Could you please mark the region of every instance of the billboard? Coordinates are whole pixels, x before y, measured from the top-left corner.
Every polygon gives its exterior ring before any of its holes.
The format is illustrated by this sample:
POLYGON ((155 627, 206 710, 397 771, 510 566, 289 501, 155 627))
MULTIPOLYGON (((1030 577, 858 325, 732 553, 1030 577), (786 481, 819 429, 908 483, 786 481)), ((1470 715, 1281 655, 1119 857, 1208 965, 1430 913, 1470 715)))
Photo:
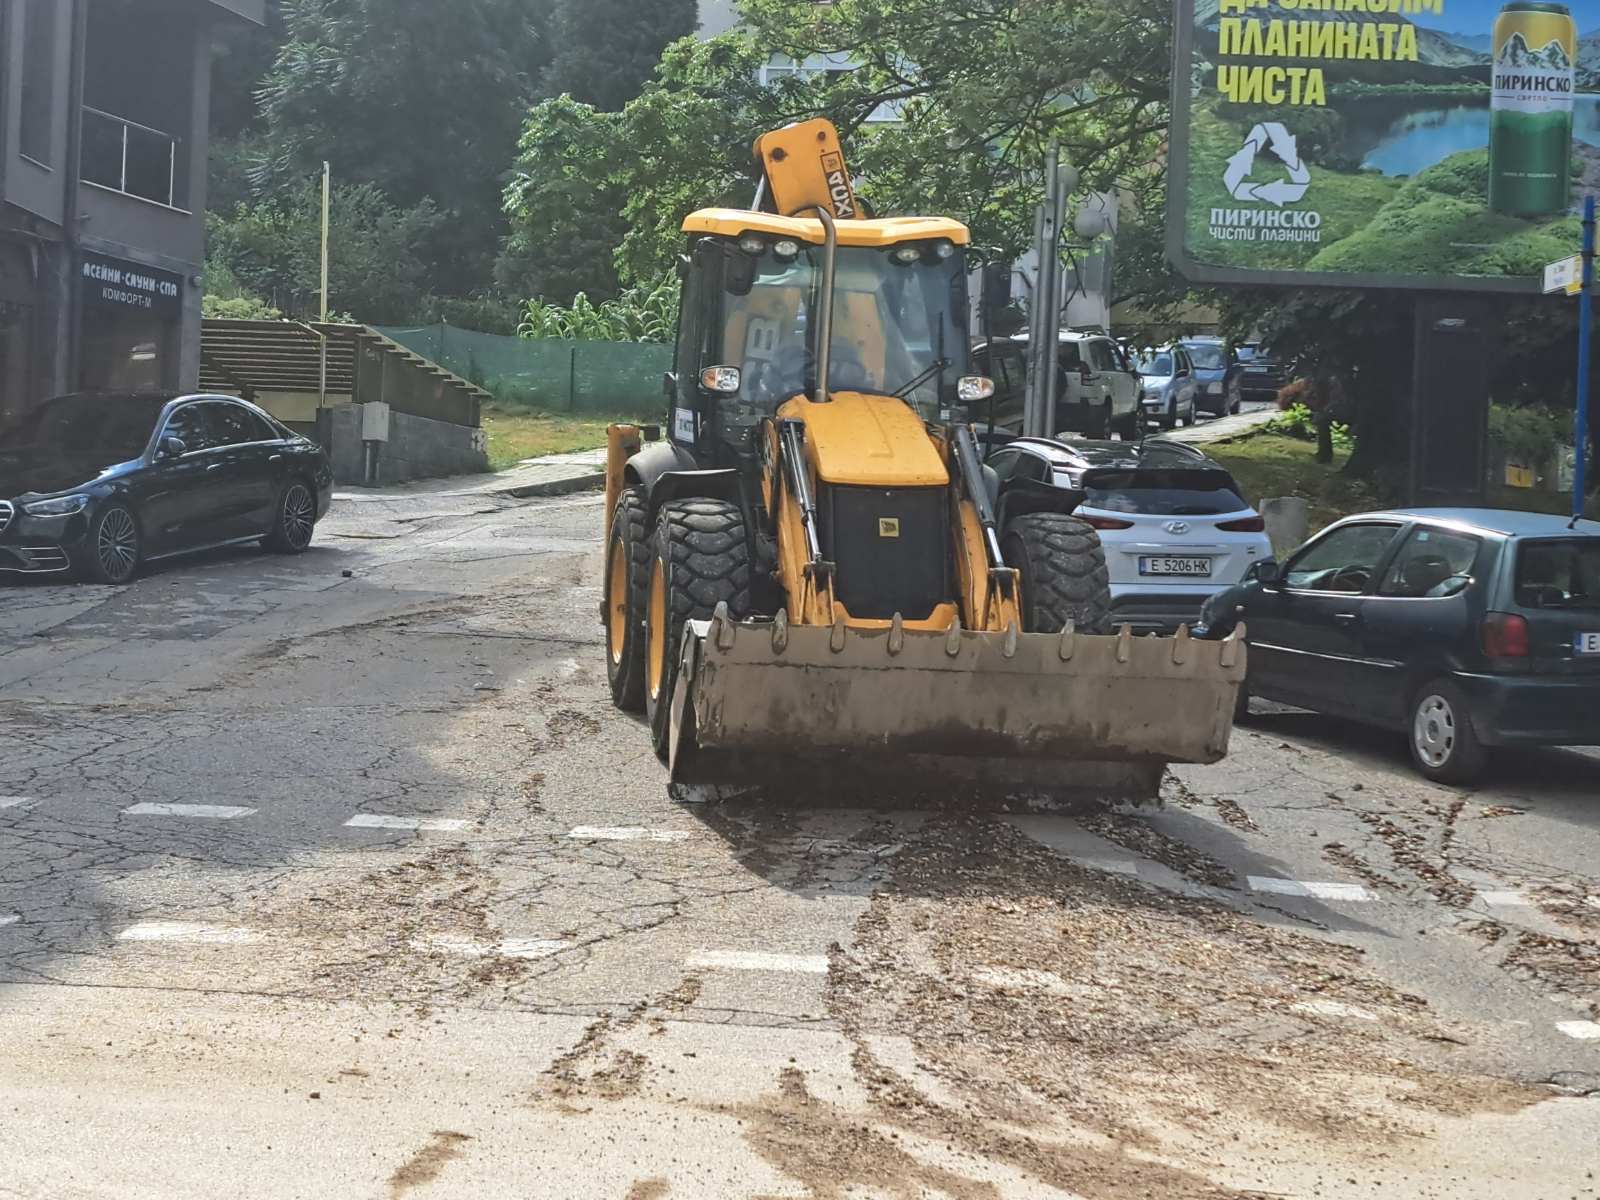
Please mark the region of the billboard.
POLYGON ((1573 253, 1580 243, 1581 196, 1600 191, 1600 0, 1177 0, 1176 70, 1169 183, 1169 254, 1182 272, 1194 281, 1521 291, 1538 292, 1545 264, 1573 253))

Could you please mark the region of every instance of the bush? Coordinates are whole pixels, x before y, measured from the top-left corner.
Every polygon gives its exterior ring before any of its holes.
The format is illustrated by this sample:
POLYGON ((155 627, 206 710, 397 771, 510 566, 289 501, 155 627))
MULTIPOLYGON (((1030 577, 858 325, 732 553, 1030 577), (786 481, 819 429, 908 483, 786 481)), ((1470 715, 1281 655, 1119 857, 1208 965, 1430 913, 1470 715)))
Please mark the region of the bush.
POLYGON ((518 332, 523 338, 658 343, 667 343, 673 340, 677 323, 680 294, 677 279, 665 276, 651 284, 641 284, 628 289, 615 299, 596 305, 581 291, 567 307, 550 304, 540 299, 530 300, 518 332))
POLYGON ((1508 461, 1531 467, 1543 466, 1556 447, 1569 444, 1572 437, 1570 417, 1539 406, 1516 407, 1492 404, 1489 411, 1488 426, 1490 443, 1503 452, 1508 461))
MULTIPOLYGON (((1317 414, 1304 403, 1291 401, 1282 413, 1264 426, 1265 431, 1300 440, 1313 442, 1317 440, 1317 414)), ((1347 452, 1353 449, 1354 442, 1347 424, 1333 420, 1330 424, 1332 443, 1336 450, 1347 452)), ((1285 394, 1289 393, 1291 389, 1285 388, 1285 394)))

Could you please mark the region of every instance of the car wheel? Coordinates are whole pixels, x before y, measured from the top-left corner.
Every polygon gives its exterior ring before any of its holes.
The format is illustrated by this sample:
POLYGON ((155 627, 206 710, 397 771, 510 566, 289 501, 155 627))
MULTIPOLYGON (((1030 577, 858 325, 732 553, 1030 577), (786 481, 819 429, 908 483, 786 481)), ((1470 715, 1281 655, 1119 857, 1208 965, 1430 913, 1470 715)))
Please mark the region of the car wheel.
POLYGON ((1166 431, 1172 430, 1177 422, 1177 410, 1175 398, 1169 398, 1168 409, 1159 419, 1158 423, 1161 430, 1166 431))
POLYGON ((1108 397, 1103 407, 1091 415, 1087 423, 1088 427, 1085 432, 1085 436, 1092 440, 1103 440, 1111 437, 1113 417, 1111 401, 1108 397))
POLYGON ((1228 407, 1228 412, 1235 415, 1241 412, 1242 404, 1242 392, 1236 387, 1230 394, 1231 402, 1228 407))
POLYGON ((1431 781, 1454 784, 1468 784, 1481 774, 1489 757, 1473 729, 1470 705, 1462 691, 1449 679, 1435 679, 1419 689, 1414 698, 1410 709, 1409 740, 1412 759, 1418 770, 1431 781))
POLYGON ((82 581, 120 587, 131 582, 138 570, 142 556, 142 542, 138 523, 132 510, 119 503, 111 503, 102 508, 92 521, 84 539, 83 557, 74 564, 76 576, 82 581))
POLYGON ((275 553, 291 554, 303 553, 311 544, 315 527, 317 502, 314 494, 304 482, 296 479, 291 481, 284 487, 274 511, 274 525, 262 543, 275 553))

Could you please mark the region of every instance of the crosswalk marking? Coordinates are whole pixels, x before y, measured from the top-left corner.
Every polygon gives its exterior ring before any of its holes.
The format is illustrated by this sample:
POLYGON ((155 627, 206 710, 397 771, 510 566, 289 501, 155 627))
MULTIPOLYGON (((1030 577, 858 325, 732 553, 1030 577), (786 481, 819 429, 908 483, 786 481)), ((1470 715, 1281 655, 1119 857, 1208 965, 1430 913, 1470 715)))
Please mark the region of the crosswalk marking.
POLYGON ((345 823, 347 827, 436 832, 451 832, 463 829, 469 824, 468 820, 447 818, 404 817, 362 814, 355 817, 345 823))
POLYGON ((687 964, 692 967, 739 970, 825 974, 830 964, 826 955, 796 955, 760 952, 728 951, 703 951, 690 956, 687 964))
POLYGON ((1299 897, 1356 902, 1370 902, 1374 897, 1361 885, 1337 883, 1292 880, 1273 877, 1247 876, 1248 884, 1253 892, 1299 897))
POLYGON ((411 943, 411 948, 424 952, 434 952, 470 957, 498 957, 529 960, 549 957, 572 947, 570 942, 560 940, 525 937, 508 938, 497 941, 482 941, 464 935, 436 934, 416 938, 411 943))
POLYGON ((123 810, 124 815, 141 816, 168 816, 197 819, 234 820, 256 815, 258 809, 234 806, 192 805, 161 803, 140 803, 123 810))
POLYGON ((1557 1023, 1556 1028, 1568 1037, 1579 1040, 1600 1040, 1600 1023, 1592 1021, 1567 1021, 1557 1023))
POLYGON ((169 942, 218 945, 229 944, 249 944, 264 941, 262 933, 249 929, 188 922, 158 921, 137 924, 124 929, 118 936, 118 940, 134 942, 169 942))
POLYGON ((680 831, 651 829, 639 827, 599 827, 581 826, 573 829, 567 835, 569 839, 599 841, 640 841, 672 842, 687 840, 690 835, 686 832, 680 831))
POLYGON ((5 915, 0 915, 0 927, 4 927, 14 925, 20 923, 21 919, 20 914, 9 914, 5 915))
POLYGON ((13 796, 0 796, 0 810, 23 806, 31 802, 31 797, 13 796))
POLYGON ((1532 906, 1534 902, 1525 893, 1514 890, 1487 890, 1478 893, 1478 899, 1486 905, 1494 907, 1523 907, 1532 906))

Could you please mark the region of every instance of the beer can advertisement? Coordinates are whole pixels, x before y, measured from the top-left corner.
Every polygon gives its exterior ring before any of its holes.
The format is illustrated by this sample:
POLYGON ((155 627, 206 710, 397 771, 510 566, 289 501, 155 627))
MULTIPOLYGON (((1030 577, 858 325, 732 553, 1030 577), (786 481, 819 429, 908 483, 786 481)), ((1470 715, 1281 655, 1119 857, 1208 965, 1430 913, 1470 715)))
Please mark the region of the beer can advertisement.
POLYGON ((1539 291, 1545 264, 1572 254, 1580 244, 1582 198, 1600 190, 1600 0, 1177 0, 1177 68, 1170 168, 1169 254, 1194 281, 1539 291))

